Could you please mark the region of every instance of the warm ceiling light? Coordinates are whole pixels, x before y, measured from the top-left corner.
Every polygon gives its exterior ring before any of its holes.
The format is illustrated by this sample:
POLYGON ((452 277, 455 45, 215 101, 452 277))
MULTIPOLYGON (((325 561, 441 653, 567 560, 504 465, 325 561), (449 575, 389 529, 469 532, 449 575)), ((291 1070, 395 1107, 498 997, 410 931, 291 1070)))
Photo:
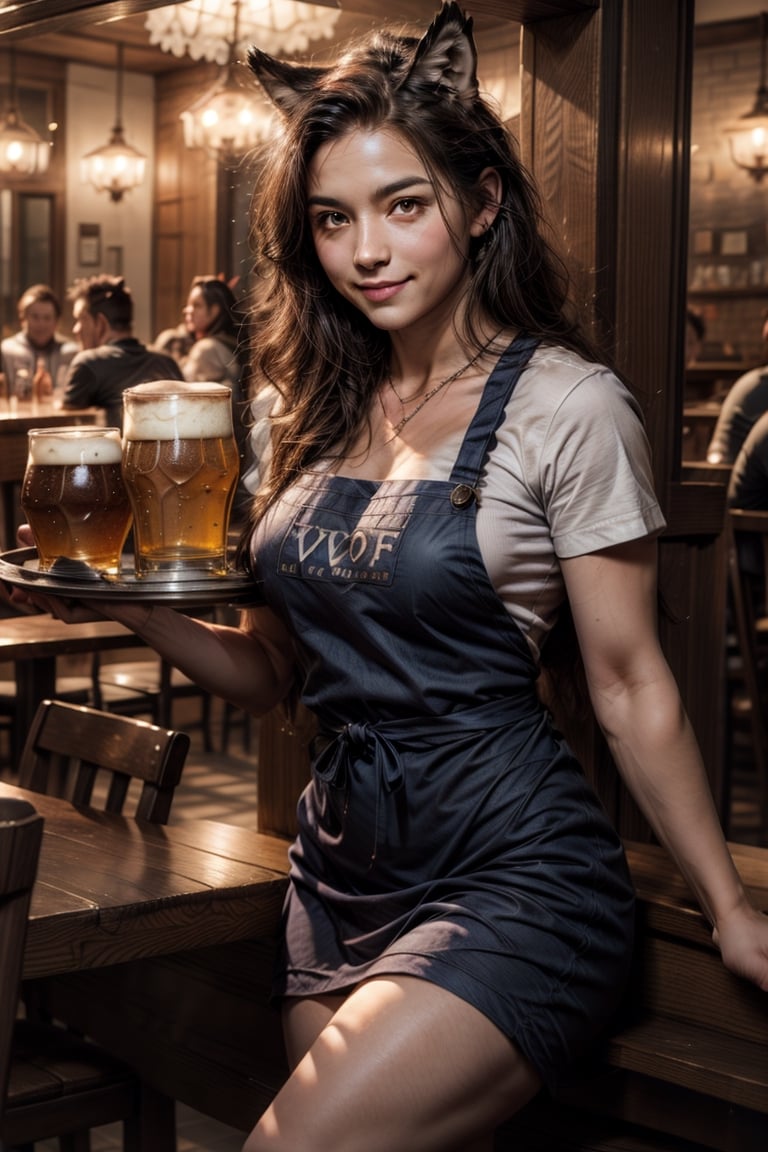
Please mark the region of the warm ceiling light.
POLYGON ((227 65, 217 83, 181 114, 185 144, 191 148, 203 148, 224 164, 235 164, 261 141, 267 139, 271 133, 273 121, 271 110, 250 91, 241 87, 234 73, 233 66, 227 65))
POLYGON ((257 93, 254 86, 246 88, 238 80, 234 58, 240 32, 239 22, 242 0, 231 0, 231 34, 228 43, 228 58, 216 83, 186 110, 181 113, 185 144, 191 148, 202 148, 223 164, 233 166, 247 153, 271 134, 273 125, 273 111, 257 93))
POLYGON ((113 202, 119 202, 127 191, 141 184, 145 176, 146 157, 125 141, 122 123, 123 54, 123 44, 117 44, 118 53, 116 83, 116 117, 110 138, 107 144, 86 154, 81 161, 81 177, 84 182, 89 182, 99 191, 107 191, 113 202))
POLYGON ((238 7, 239 32, 234 44, 234 52, 244 55, 252 42, 268 54, 292 56, 305 52, 313 41, 332 36, 341 11, 323 6, 291 0, 186 0, 186 2, 153 10, 145 17, 145 26, 150 33, 150 42, 179 57, 188 54, 191 58, 226 65, 233 56, 231 36, 234 6, 238 7))
POLYGON ((761 183, 768 171, 768 87, 766 87, 766 43, 768 36, 768 20, 764 11, 760 16, 760 79, 753 107, 741 117, 738 125, 727 129, 732 160, 736 166, 746 171, 756 183, 761 183))
POLYGON ((16 79, 15 52, 10 49, 10 78, 8 107, 0 120, 0 171, 10 175, 35 175, 46 171, 48 166, 50 145, 38 135, 36 131, 23 120, 18 110, 18 100, 16 79))

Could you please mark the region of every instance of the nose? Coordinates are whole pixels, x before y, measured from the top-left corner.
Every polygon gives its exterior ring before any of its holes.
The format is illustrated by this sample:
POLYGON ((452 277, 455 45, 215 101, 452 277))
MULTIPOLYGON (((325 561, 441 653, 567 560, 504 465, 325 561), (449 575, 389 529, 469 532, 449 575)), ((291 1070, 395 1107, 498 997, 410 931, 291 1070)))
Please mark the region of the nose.
POLYGON ((373 221, 362 219, 358 224, 354 260, 358 266, 366 268, 374 268, 388 263, 390 256, 388 244, 385 237, 373 221))

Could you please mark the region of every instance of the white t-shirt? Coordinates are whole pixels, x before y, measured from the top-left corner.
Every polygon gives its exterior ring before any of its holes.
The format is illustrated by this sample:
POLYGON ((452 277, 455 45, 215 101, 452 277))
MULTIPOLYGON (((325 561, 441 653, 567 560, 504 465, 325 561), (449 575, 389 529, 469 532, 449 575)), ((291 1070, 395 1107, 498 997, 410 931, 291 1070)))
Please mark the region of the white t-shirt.
MULTIPOLYGON (((558 347, 540 347, 534 352, 511 397, 478 490, 477 541, 492 584, 527 639, 536 660, 544 636, 553 625, 565 593, 559 561, 654 534, 666 524, 654 492, 649 449, 639 407, 627 388, 606 367, 586 362, 576 354, 558 347)), ((243 480, 253 492, 268 462, 268 413, 276 396, 260 393, 251 436, 256 464, 243 480)), ((433 479, 448 479, 460 448, 461 436, 442 444, 421 473, 433 479)))

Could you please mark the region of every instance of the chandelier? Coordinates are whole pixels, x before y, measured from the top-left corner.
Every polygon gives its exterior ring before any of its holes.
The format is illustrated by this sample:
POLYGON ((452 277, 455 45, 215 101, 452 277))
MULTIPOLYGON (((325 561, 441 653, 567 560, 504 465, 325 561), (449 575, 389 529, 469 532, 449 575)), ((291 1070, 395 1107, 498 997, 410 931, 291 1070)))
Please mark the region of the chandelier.
POLYGON ((149 11, 145 20, 151 43, 178 57, 188 54, 195 61, 204 60, 226 66, 234 54, 244 55, 252 43, 271 55, 295 56, 306 51, 313 40, 332 38, 340 10, 294 0, 187 0, 185 2, 149 11), (237 38, 232 43, 233 9, 239 8, 237 38))
POLYGON ((731 158, 736 166, 746 171, 753 180, 759 184, 768 172, 768 88, 766 84, 766 44, 768 37, 768 17, 763 11, 760 16, 760 77, 753 107, 741 116, 738 125, 727 129, 731 158))
POLYGON ((23 120, 19 112, 16 78, 15 53, 10 49, 10 79, 8 104, 4 113, 0 119, 0 172, 10 175, 32 175, 46 172, 48 165, 50 148, 48 143, 40 137, 36 131, 23 120))
POLYGON ((185 145, 190 148, 202 148, 225 166, 236 166, 242 157, 260 142, 268 139, 272 132, 274 121, 273 110, 250 89, 242 88, 231 61, 225 67, 216 83, 188 108, 181 113, 185 145))
MULTIPOLYGON (((276 121, 273 108, 252 86, 245 87, 240 78, 240 70, 235 61, 238 45, 242 43, 241 18, 244 10, 257 8, 263 17, 271 10, 275 16, 282 7, 284 18, 287 8, 309 9, 309 5, 278 2, 274 10, 268 9, 267 0, 219 0, 219 6, 226 3, 230 26, 228 31, 215 24, 216 40, 207 40, 208 49, 219 57, 219 34, 225 35, 226 58, 217 82, 181 114, 185 144, 191 148, 202 148, 225 166, 235 167, 242 157, 274 133, 276 121)), ((217 0, 192 0, 179 8, 196 8, 196 27, 200 27, 205 6, 210 15, 217 0)), ((296 43, 297 25, 292 25, 292 43, 296 43)), ((258 35, 251 26, 245 41, 249 42, 253 35, 258 35)), ((302 36, 309 34, 304 26, 302 36)))
POLYGON ((115 123, 109 140, 107 144, 88 153, 81 159, 81 178, 84 183, 90 182, 97 191, 107 191, 112 202, 119 202, 125 193, 143 182, 147 157, 125 141, 122 123, 123 60, 123 44, 117 44, 116 107, 115 123))

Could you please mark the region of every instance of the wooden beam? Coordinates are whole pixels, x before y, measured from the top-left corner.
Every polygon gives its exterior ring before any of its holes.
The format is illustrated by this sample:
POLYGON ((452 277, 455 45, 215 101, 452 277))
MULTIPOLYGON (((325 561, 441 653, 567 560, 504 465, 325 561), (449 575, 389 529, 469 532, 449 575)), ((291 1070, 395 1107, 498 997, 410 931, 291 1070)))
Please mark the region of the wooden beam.
POLYGON ((6 35, 12 38, 16 35, 28 35, 31 31, 44 32, 64 30, 69 31, 90 24, 117 20, 162 6, 162 0, 108 0, 101 2, 94 0, 27 0, 7 10, 0 10, 0 35, 6 35))
MULTIPOLYGON (((0 37, 28 34, 33 29, 38 32, 69 31, 87 24, 110 21, 145 12, 168 4, 168 0, 27 0, 9 9, 0 11, 0 37)), ((492 17, 507 21, 530 22, 597 8, 600 0, 467 0, 466 9, 471 15, 492 17)), ((439 5, 438 0, 398 0, 387 7, 386 18, 422 21, 431 19, 439 5)), ((383 19, 381 0, 351 0, 342 4, 336 0, 313 0, 317 3, 383 19)))

